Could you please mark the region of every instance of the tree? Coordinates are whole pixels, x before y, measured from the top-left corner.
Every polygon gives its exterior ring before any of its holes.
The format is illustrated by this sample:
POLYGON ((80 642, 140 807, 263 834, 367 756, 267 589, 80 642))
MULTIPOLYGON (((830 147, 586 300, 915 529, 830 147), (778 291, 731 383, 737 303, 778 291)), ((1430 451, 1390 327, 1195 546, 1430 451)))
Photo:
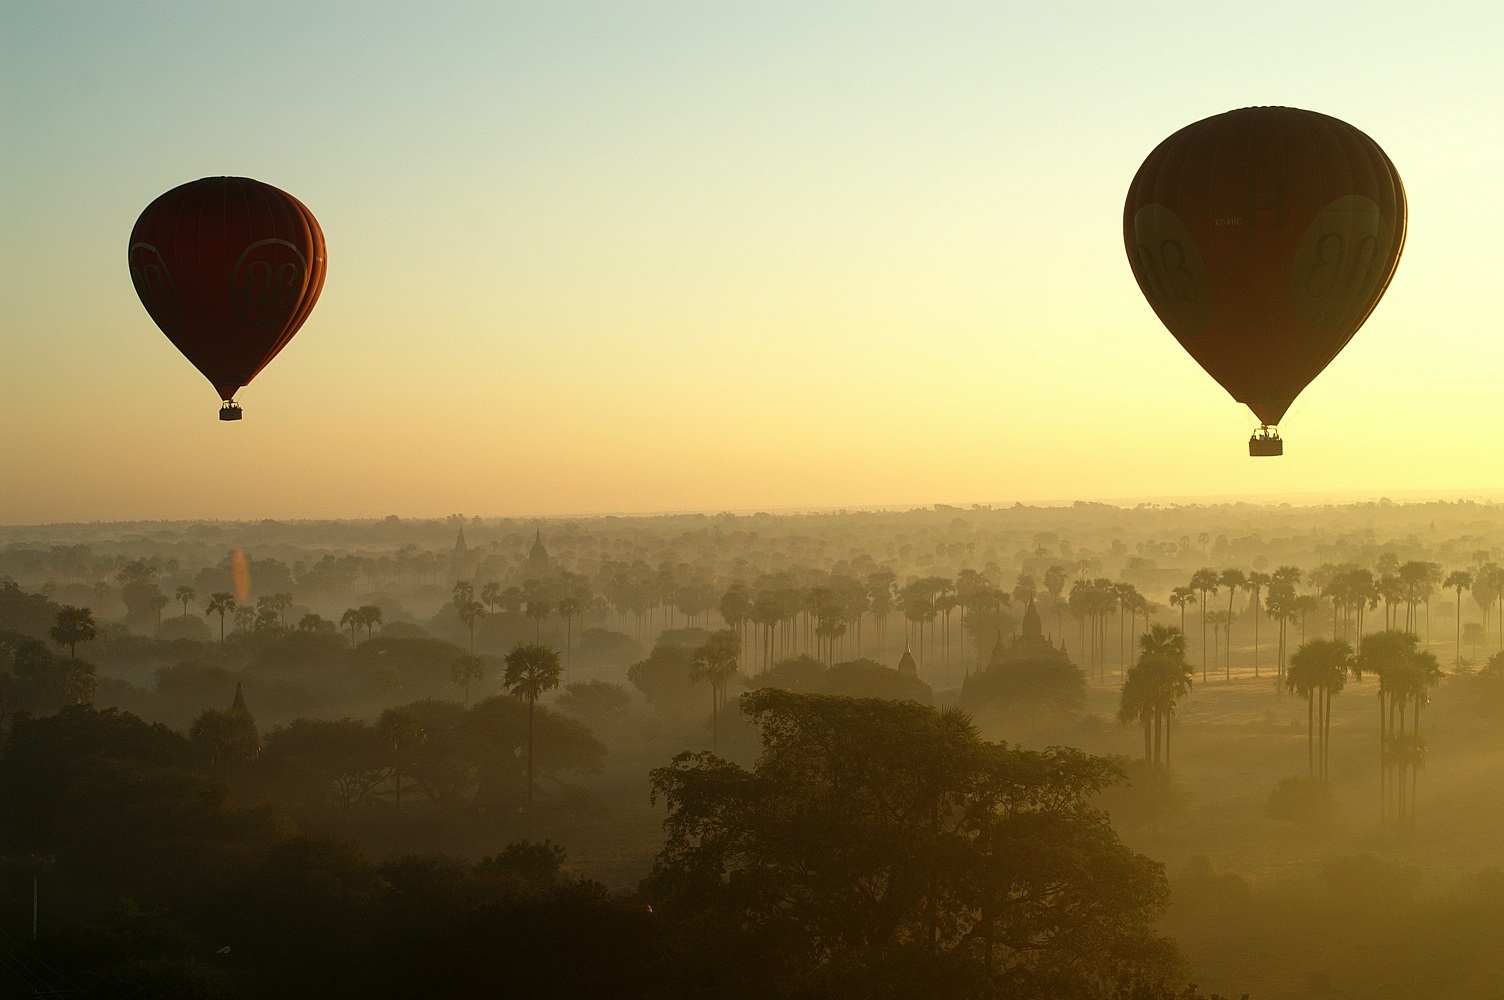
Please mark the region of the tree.
POLYGON ((303 615, 299 620, 296 626, 296 631, 315 633, 335 631, 335 624, 316 613, 309 612, 303 615))
POLYGON ((383 623, 384 613, 379 605, 364 605, 357 609, 359 623, 366 628, 368 641, 372 636, 374 627, 383 623))
POLYGON ((1261 596, 1263 588, 1267 587, 1273 579, 1269 574, 1257 571, 1253 571, 1248 574, 1244 589, 1252 594, 1249 606, 1253 614, 1254 630, 1254 662, 1256 679, 1260 677, 1259 642, 1259 625, 1262 614, 1261 596))
POLYGON ((1169 599, 1169 605, 1179 608, 1181 619, 1180 627, 1183 635, 1185 630, 1185 611, 1188 606, 1198 603, 1195 592, 1191 587, 1173 587, 1169 599))
POLYGON ((1445 579, 1442 585, 1444 589, 1455 589, 1457 601, 1456 610, 1457 621, 1456 628, 1456 647, 1454 653, 1454 668, 1460 666, 1461 662, 1462 634, 1462 624, 1461 601, 1463 591, 1471 589, 1474 581, 1471 573, 1465 570, 1456 570, 1449 574, 1445 579))
POLYGON ((1354 658, 1353 650, 1344 640, 1317 639, 1301 645, 1292 656, 1284 682, 1288 690, 1308 698, 1308 773, 1326 782, 1328 778, 1331 697, 1343 688, 1354 658))
POLYGON ((1205 682, 1208 663, 1207 648, 1207 596, 1218 594, 1219 576, 1215 570, 1208 567, 1195 571, 1189 582, 1189 587, 1200 593, 1200 603, 1202 612, 1203 682, 1205 682))
POLYGON ((347 608, 343 613, 339 623, 341 627, 349 627, 351 631, 351 644, 353 648, 357 643, 357 630, 363 622, 363 616, 360 608, 347 608))
POLYGON ((426 742, 426 733, 422 722, 412 711, 405 709, 386 709, 376 723, 377 734, 388 755, 388 763, 395 782, 395 818, 394 826, 400 838, 400 814, 402 794, 402 776, 410 769, 412 754, 426 742))
POLYGON ((708 753, 684 753, 651 774, 654 794, 668 804, 667 839, 644 886, 676 967, 674 981, 693 985, 693 997, 728 996, 761 1000, 779 997, 1127 996, 1133 982, 1181 976, 1172 945, 1154 935, 1153 922, 1168 897, 1162 867, 1124 847, 1090 797, 1124 777, 1115 764, 1070 748, 1030 751, 983 741, 964 713, 913 704, 801 694, 766 687, 741 697, 742 710, 762 729, 762 753, 750 771, 708 753))
POLYGON ((737 582, 729 586, 722 596, 718 604, 719 614, 727 626, 737 631, 745 649, 746 638, 745 625, 752 607, 752 599, 745 583, 737 582))
POLYGON ((567 596, 558 601, 557 610, 559 614, 566 622, 566 635, 565 668, 567 672, 571 656, 572 638, 572 620, 584 611, 586 602, 577 596, 567 596))
POLYGON ((526 701, 529 707, 527 789, 527 809, 530 837, 534 802, 534 717, 537 698, 558 686, 562 670, 557 651, 538 644, 518 644, 505 658, 504 687, 513 695, 526 701))
POLYGON ((1118 718, 1123 725, 1138 720, 1145 728, 1146 761, 1168 768, 1170 761, 1170 721, 1178 704, 1191 690, 1193 667, 1185 660, 1185 642, 1183 632, 1172 626, 1153 625, 1139 639, 1140 655, 1134 666, 1129 669, 1120 698, 1118 718), (1150 730, 1153 734, 1151 755, 1150 730))
POLYGON ((235 610, 237 606, 234 596, 228 592, 216 592, 211 595, 210 600, 206 607, 205 616, 217 613, 220 617, 221 623, 221 645, 223 645, 225 636, 225 615, 235 610))
POLYGON ((712 634, 709 640, 696 650, 691 666, 690 679, 694 683, 708 682, 712 696, 712 749, 718 748, 718 717, 724 702, 727 682, 737 674, 740 648, 740 640, 732 629, 722 629, 712 634))
POLYGON ((196 599, 196 592, 194 588, 190 586, 177 586, 175 593, 175 599, 182 603, 184 609, 183 614, 185 618, 188 614, 188 605, 196 599))
POLYGON ((1228 591, 1228 606, 1226 623, 1226 636, 1225 679, 1230 680, 1232 636, 1230 631, 1235 620, 1233 606, 1238 590, 1248 590, 1248 580, 1243 571, 1236 569, 1224 569, 1218 578, 1219 584, 1228 591))
POLYGON ((1420 733, 1420 710, 1429 700, 1429 689, 1440 681, 1442 674, 1434 654, 1418 649, 1419 637, 1412 633, 1396 630, 1385 630, 1365 636, 1355 659, 1353 673, 1360 681, 1364 672, 1376 674, 1379 680, 1381 791, 1381 823, 1388 822, 1392 807, 1394 822, 1413 826, 1415 791, 1419 768, 1424 765, 1426 745, 1420 733), (1412 719, 1407 732, 1407 715, 1412 719))
POLYGON ((253 718, 247 711, 206 709, 193 722, 189 731, 189 742, 207 762, 211 771, 217 770, 221 764, 241 764, 252 760, 259 751, 259 735, 253 718))
POLYGON ((499 582, 488 582, 482 588, 480 596, 480 600, 486 607, 489 612, 494 612, 496 604, 502 591, 499 582))
POLYGON ((479 601, 468 600, 464 602, 456 604, 457 613, 461 623, 467 627, 469 634, 470 653, 474 654, 474 634, 476 625, 486 614, 485 608, 479 601))
POLYGON ((482 658, 471 653, 460 656, 455 659, 453 669, 453 680, 456 685, 464 687, 464 705, 468 709, 470 697, 470 683, 482 679, 484 662, 482 658))
POLYGON ((55 623, 50 632, 52 639, 60 645, 68 647, 70 658, 76 658, 76 645, 80 642, 88 642, 95 639, 97 632, 91 609, 65 605, 57 612, 55 623))

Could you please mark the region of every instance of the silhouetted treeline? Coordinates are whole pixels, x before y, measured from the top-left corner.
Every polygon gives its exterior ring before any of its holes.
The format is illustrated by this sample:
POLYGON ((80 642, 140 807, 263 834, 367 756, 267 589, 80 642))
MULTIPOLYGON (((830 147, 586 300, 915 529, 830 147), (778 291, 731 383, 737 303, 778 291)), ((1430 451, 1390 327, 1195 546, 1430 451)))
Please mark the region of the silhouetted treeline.
MULTIPOLYGON (((124 713, 74 706, 44 717, 17 713, 0 757, 0 847, 4 853, 3 947, 11 983, 115 997, 441 997, 490 995, 580 997, 1191 997, 1175 947, 1151 928, 1167 897, 1162 867, 1124 847, 1086 798, 1121 777, 1115 764, 1074 751, 1028 752, 983 742, 962 716, 905 703, 765 691, 747 696, 744 708, 763 733, 763 753, 751 772, 709 754, 682 757, 653 778, 669 809, 667 842, 641 891, 621 896, 567 873, 564 849, 548 842, 513 842, 478 862, 401 851, 377 863, 346 839, 301 833, 280 804, 235 805, 224 773, 291 769, 329 794, 362 782, 346 774, 316 773, 313 761, 366 757, 427 787, 417 757, 405 764, 346 724, 307 722, 305 730, 343 730, 330 747, 299 758, 293 726, 269 736, 261 756, 230 753, 206 760, 202 741, 124 713), (31 878, 43 894, 41 935, 29 941, 31 878)), ((451 746, 452 763, 429 762, 440 774, 473 757, 451 746)))

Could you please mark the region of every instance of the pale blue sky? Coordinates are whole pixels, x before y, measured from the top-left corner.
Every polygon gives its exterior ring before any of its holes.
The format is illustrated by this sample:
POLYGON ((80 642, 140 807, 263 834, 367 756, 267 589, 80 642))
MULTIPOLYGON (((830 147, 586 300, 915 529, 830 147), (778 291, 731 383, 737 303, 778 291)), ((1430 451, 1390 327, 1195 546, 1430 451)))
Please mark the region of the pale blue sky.
POLYGON ((1504 489, 1497 411, 1504 357, 1493 296, 1501 266, 1501 15, 1492 5, 1134 4, 436 4, 23 3, 0 1, 0 449, 0 522, 77 518, 585 512, 1322 492, 1478 491, 1504 489), (1169 132, 1205 116, 1248 104, 1291 104, 1346 119, 1382 144, 1405 178, 1412 208, 1409 244, 1392 288, 1368 324, 1286 417, 1287 457, 1254 463, 1242 448, 1252 419, 1186 357, 1143 302, 1121 251, 1121 202, 1138 163, 1169 132), (153 327, 133 295, 123 257, 131 224, 157 193, 202 175, 247 174, 293 192, 321 219, 331 249, 328 286, 302 334, 241 396, 247 420, 220 425, 213 391, 153 327))

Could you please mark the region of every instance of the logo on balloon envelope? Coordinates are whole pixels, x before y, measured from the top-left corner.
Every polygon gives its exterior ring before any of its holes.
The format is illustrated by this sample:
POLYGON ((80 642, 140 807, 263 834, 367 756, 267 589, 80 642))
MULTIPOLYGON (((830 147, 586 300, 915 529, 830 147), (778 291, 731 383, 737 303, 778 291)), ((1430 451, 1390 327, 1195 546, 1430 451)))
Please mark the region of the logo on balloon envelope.
POLYGON ((1202 328, 1209 322, 1211 309, 1209 276, 1200 252, 1178 215, 1162 204, 1152 203, 1142 207, 1135 213, 1132 226, 1133 246, 1131 264, 1142 289, 1156 311, 1167 324, 1192 332, 1202 328))
POLYGON ((1364 318, 1373 305, 1392 265, 1390 254, 1391 234, 1377 203, 1361 195, 1347 195, 1331 201, 1316 215, 1298 246, 1293 266, 1291 293, 1296 313, 1302 323, 1317 330, 1334 330, 1346 327, 1364 318))
POLYGON ((298 303, 307 276, 307 265, 303 254, 289 241, 273 238, 252 243, 241 255, 235 266, 231 285, 235 312, 247 324, 255 326, 276 326, 286 321, 298 303))
POLYGON ((140 242, 130 246, 128 261, 133 284, 141 301, 158 327, 165 332, 169 332, 178 325, 180 317, 179 298, 169 270, 158 249, 151 244, 140 242))

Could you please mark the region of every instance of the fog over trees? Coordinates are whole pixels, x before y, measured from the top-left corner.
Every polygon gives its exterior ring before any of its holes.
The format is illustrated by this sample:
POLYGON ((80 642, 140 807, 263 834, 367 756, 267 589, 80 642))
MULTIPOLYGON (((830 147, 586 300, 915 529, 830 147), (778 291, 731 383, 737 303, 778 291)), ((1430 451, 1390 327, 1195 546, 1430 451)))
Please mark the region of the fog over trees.
POLYGON ((1382 502, 1344 505, 939 506, 909 510, 525 520, 478 517, 348 520, 0 526, 0 995, 171 996, 1007 997, 1134 998, 1500 995, 1504 838, 1504 505, 1382 502))

